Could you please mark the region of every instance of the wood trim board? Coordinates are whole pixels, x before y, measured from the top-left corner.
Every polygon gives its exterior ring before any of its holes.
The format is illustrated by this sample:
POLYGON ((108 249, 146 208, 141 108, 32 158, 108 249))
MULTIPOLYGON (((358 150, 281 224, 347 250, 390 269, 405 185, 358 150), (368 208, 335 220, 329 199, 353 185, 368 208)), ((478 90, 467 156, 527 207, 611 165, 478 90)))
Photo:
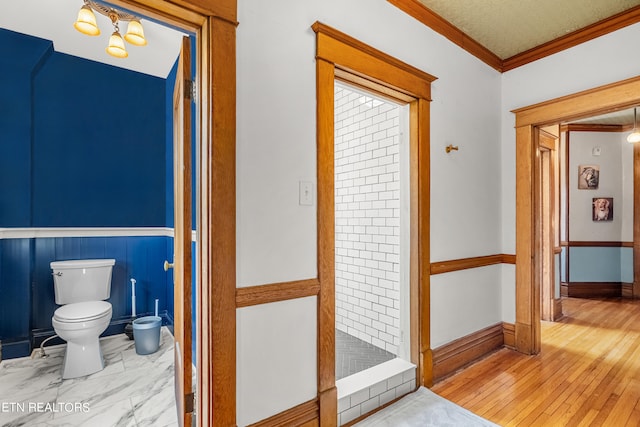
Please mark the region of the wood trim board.
POLYGON ((418 1, 416 0, 387 0, 392 4, 419 21, 445 37, 452 42, 478 58, 493 68, 501 72, 503 71, 503 61, 495 54, 470 37, 464 32, 418 1))
POLYGON ((501 322, 472 333, 433 350, 434 378, 436 382, 454 373, 459 369, 488 354, 502 347, 505 344, 503 323, 501 322))
POLYGON ((468 269, 475 268, 503 263, 511 264, 515 264, 515 255, 501 254, 494 255, 474 257, 444 261, 434 262, 430 264, 430 274, 433 275, 440 274, 468 269))
POLYGON ((634 166, 633 167, 633 186, 634 190, 633 195, 633 201, 634 205, 633 210, 633 262, 633 287, 632 294, 634 298, 640 298, 640 145, 636 144, 635 143, 633 151, 634 166))
POLYGON ((292 299, 318 295, 320 288, 320 283, 318 279, 303 280, 277 283, 271 284, 237 288, 236 291, 236 308, 246 307, 250 306, 288 300, 292 299))
POLYGON ((503 326, 504 344, 507 347, 514 348, 515 346, 515 326, 513 323, 503 322, 502 325, 503 326))
POLYGON ((617 297, 623 296, 623 286, 621 282, 569 282, 567 283, 561 283, 561 296, 567 297, 586 298, 617 297))
POLYGON ((633 248, 633 242, 613 241, 569 241, 566 246, 573 247, 629 247, 633 248))
POLYGON ((261 421, 249 425, 248 427, 284 427, 293 426, 314 427, 319 426, 319 403, 317 398, 316 398, 286 410, 261 421))

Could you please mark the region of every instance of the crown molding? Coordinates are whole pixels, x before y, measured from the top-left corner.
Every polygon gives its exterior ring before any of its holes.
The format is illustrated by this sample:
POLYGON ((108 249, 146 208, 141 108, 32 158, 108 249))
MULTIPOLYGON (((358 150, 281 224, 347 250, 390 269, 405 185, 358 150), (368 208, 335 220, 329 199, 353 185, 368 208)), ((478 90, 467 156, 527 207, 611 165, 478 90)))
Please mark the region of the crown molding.
POLYGON ((462 31, 425 6, 418 0, 387 0, 387 1, 465 50, 498 71, 503 73, 578 45, 585 42, 615 31, 630 25, 640 22, 640 6, 634 7, 588 26, 503 60, 462 31))
POLYGON ((502 59, 476 41, 465 33, 425 6, 417 0, 389 0, 387 1, 411 16, 445 37, 455 44, 462 48, 498 71, 502 72, 502 59))

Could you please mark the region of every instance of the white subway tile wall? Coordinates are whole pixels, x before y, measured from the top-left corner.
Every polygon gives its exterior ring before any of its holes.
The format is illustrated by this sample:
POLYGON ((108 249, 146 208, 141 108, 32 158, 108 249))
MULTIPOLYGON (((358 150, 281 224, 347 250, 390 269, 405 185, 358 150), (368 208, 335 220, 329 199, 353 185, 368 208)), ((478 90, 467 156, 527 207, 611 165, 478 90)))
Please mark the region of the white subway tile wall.
POLYGON ((385 100, 353 90, 336 82, 335 89, 335 172, 336 256, 336 328, 394 354, 398 354, 400 320, 399 315, 400 196, 399 147, 400 134, 399 127, 400 107, 385 100))
POLYGON ((416 389, 416 372, 414 366, 385 380, 343 397, 338 400, 338 425, 343 425, 388 403, 395 399, 403 396, 416 389))

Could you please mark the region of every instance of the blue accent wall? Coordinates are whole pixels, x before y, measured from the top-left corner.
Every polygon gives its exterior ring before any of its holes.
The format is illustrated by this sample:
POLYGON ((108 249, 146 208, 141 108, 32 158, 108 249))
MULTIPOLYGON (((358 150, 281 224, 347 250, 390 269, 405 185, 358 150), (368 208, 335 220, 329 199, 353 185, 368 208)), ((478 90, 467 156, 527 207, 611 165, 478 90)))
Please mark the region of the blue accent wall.
POLYGON ((0 184, 3 188, 0 192, 0 227, 15 226, 29 226, 31 213, 30 189, 31 185, 31 155, 32 125, 33 80, 41 65, 53 51, 52 42, 2 29, 0 29, 0 100, 0 145, 2 152, 0 159, 0 184))
MULTIPOLYGON (((3 349, 7 341, 27 341, 30 335, 31 263, 32 240, 28 239, 0 239, 0 337, 3 341, 3 349)), ((3 357, 7 357, 4 350, 3 357)))
POLYGON ((32 327, 34 331, 51 330, 51 318, 58 307, 54 300, 54 289, 50 266, 51 261, 74 259, 107 258, 114 258, 116 262, 113 269, 110 301, 113 308, 112 321, 131 318, 131 278, 136 279, 136 311, 138 315, 154 313, 155 299, 159 298, 159 312, 165 312, 167 308, 167 274, 162 268, 168 242, 172 238, 161 236, 142 236, 140 237, 93 237, 71 238, 44 238, 34 239, 34 257, 32 287, 34 292, 32 302, 32 327))
POLYGON ((54 52, 35 79, 32 199, 32 226, 165 226, 165 146, 164 142, 165 112, 164 95, 165 83, 162 79, 54 52))
POLYGON ((0 30, 0 45, 3 53, 0 106, 0 128, 3 154, 0 167, 3 189, 0 201, 0 227, 164 226, 166 205, 165 80, 52 51, 50 42, 8 31, 0 30))
POLYGON ((628 283, 633 282, 633 249, 621 247, 570 247, 569 278, 571 282, 623 282, 628 283))
MULTIPOLYGON (((0 149, 0 227, 164 227, 173 225, 173 197, 172 150, 168 144, 172 139, 172 102, 166 103, 167 92, 172 92, 175 76, 171 81, 55 52, 50 41, 0 29, 0 149)), ((110 301, 113 307, 112 324, 122 328, 131 314, 131 277, 136 279, 137 310, 139 315, 153 312, 155 298, 159 299, 159 311, 173 320, 173 277, 162 269, 163 260, 173 258, 173 238, 124 236, 119 237, 0 238, 0 339, 3 345, 3 358, 25 356, 42 337, 52 334, 51 317, 55 308, 53 284, 49 263, 54 260, 86 258, 116 258, 110 301)), ((111 328, 106 333, 117 333, 122 331, 111 328)))
POLYGON ((165 195, 166 201, 165 224, 169 227, 174 227, 174 217, 173 204, 174 198, 173 165, 173 95, 177 70, 177 60, 167 77, 165 91, 166 116, 165 117, 165 151, 172 154, 166 156, 166 162, 165 166, 166 174, 165 180, 166 190, 165 195))
POLYGON ((131 316, 131 278, 136 278, 136 310, 138 315, 151 314, 155 307, 155 299, 159 298, 159 313, 166 315, 169 309, 173 310, 172 294, 170 306, 168 298, 168 274, 161 268, 172 238, 163 236, 127 237, 85 237, 0 239, 0 335, 1 340, 27 342, 33 347, 38 345, 42 338, 53 334, 51 318, 58 307, 55 303, 53 279, 49 262, 69 259, 114 258, 116 262, 113 269, 110 302, 112 306, 112 322, 115 326, 109 333, 120 333, 131 316))

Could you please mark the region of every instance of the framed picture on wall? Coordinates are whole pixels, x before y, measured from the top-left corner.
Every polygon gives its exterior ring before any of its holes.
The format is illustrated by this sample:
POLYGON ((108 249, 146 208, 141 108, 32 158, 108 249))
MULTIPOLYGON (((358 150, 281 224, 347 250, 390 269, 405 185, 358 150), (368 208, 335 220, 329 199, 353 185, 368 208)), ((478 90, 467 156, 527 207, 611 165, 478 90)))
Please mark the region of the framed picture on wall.
POLYGON ((598 189, 599 183, 599 165, 578 165, 578 189, 588 189, 593 190, 598 189))
POLYGON ((593 204, 592 202, 593 210, 593 215, 592 217, 593 221, 613 221, 613 198, 607 197, 601 198, 593 198, 593 204))

